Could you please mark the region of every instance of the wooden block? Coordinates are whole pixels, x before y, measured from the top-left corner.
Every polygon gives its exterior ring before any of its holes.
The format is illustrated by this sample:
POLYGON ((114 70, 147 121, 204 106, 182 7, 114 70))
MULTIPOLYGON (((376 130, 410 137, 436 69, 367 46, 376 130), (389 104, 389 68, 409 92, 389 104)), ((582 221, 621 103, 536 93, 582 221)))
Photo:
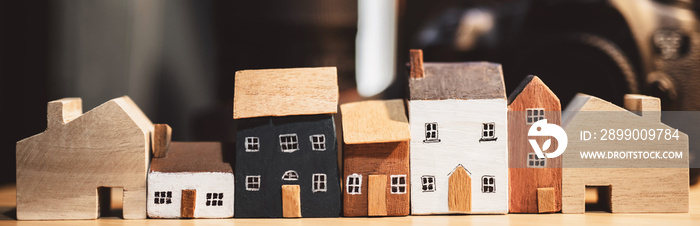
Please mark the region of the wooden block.
POLYGON ((17 180, 17 219, 23 220, 84 219, 94 219, 98 217, 98 206, 97 187, 123 187, 123 218, 128 219, 146 219, 146 176, 149 162, 150 136, 153 126, 149 119, 142 113, 129 97, 124 96, 109 101, 83 114, 82 115, 79 98, 70 98, 49 102, 48 107, 48 125, 46 131, 18 142, 16 152, 17 180))
POLYGON ((604 136, 600 129, 627 129, 634 131, 657 129, 675 131, 675 129, 660 122, 659 117, 655 116, 659 109, 657 101, 654 97, 626 96, 626 104, 630 109, 643 110, 640 116, 599 98, 579 93, 571 102, 564 112, 562 123, 569 138, 568 146, 562 157, 562 213, 585 213, 585 186, 608 186, 612 188, 609 196, 601 200, 610 199, 612 213, 650 213, 673 212, 689 212, 688 169, 688 136, 678 130, 677 139, 632 140, 616 139, 603 141, 595 140, 584 141, 580 139, 570 139, 579 135, 583 131, 599 132, 598 136, 604 136), (671 159, 657 158, 630 157, 623 159, 586 159, 581 157, 584 151, 590 153, 593 151, 607 153, 617 152, 678 153, 684 157, 671 159))
POLYGON ((165 124, 154 124, 153 143, 152 147, 154 158, 161 158, 166 156, 171 140, 172 129, 169 125, 165 124))
POLYGON ((409 126, 406 114, 403 100, 396 99, 394 100, 380 100, 357 102, 340 105, 342 117, 344 143, 351 144, 388 142, 405 141, 410 139, 409 126))
POLYGON ((189 207, 194 215, 188 215, 197 218, 225 218, 234 216, 234 175, 230 164, 223 161, 223 154, 234 150, 225 150, 226 146, 219 142, 171 142, 167 157, 153 158, 148 175, 148 197, 147 209, 149 218, 180 218, 184 216, 181 208, 189 207), (173 197, 180 197, 186 195, 179 193, 184 190, 199 190, 199 202, 193 202, 194 206, 181 206, 175 205, 173 197))
POLYGON ((300 185, 282 185, 282 201, 283 203, 282 207, 283 213, 283 217, 288 218, 297 218, 302 217, 301 213, 300 194, 300 185))
POLYGON ((196 196, 196 190, 191 190, 187 189, 189 190, 182 190, 181 205, 181 218, 193 218, 195 217, 194 212, 195 214, 196 196))
POLYGON ((268 116, 331 114, 336 113, 339 94, 337 80, 337 71, 335 67, 321 67, 317 68, 301 68, 279 69, 249 70, 237 71, 235 76, 234 109, 234 119, 248 118, 268 116))
POLYGON ((557 211, 556 194, 555 190, 552 186, 548 188, 537 188, 537 200, 538 212, 541 213, 548 213, 555 212, 557 211))
POLYGON ((424 76, 423 55, 423 53, 421 49, 411 49, 410 52, 410 74, 411 78, 415 79, 418 78, 423 78, 424 76))
POLYGON ((387 190, 387 180, 388 180, 386 175, 369 175, 368 192, 368 216, 386 216, 387 214, 386 196, 387 190))
MULTIPOLYGON (((534 159, 535 152, 528 140, 533 138, 528 136, 529 128, 537 121, 546 119, 549 124, 561 125, 561 105, 559 99, 539 77, 531 75, 526 77, 509 97, 508 133, 509 179, 509 213, 537 213, 541 212, 538 207, 538 189, 542 187, 550 187, 555 189, 555 210, 549 212, 558 212, 561 208, 561 158, 551 158, 540 161, 534 159)), ((550 153, 558 148, 558 142, 554 139, 551 146, 545 153, 550 153)), ((551 138, 551 137, 533 137, 540 145, 551 138)))
POLYGON ((465 213, 469 213, 471 210, 471 178, 463 167, 458 167, 451 175, 449 178, 448 199, 449 210, 452 212, 465 213))

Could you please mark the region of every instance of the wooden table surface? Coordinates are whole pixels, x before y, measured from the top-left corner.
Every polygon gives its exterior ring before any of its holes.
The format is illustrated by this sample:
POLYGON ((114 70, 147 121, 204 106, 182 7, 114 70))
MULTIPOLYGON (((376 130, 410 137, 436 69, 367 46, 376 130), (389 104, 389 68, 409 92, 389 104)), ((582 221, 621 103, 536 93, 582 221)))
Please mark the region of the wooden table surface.
POLYGON ((603 212, 597 212, 582 214, 519 214, 497 215, 449 215, 427 216, 387 217, 331 218, 272 219, 205 219, 183 220, 163 220, 159 219, 137 220, 123 220, 115 217, 103 218, 96 220, 50 221, 15 221, 15 185, 0 186, 0 225, 195 225, 199 226, 212 225, 298 225, 317 225, 321 226, 332 225, 364 226, 387 225, 426 225, 430 226, 447 225, 530 225, 536 226, 551 225, 667 225, 675 226, 688 225, 700 225, 700 186, 694 186, 690 188, 690 212, 674 214, 614 214, 603 212))

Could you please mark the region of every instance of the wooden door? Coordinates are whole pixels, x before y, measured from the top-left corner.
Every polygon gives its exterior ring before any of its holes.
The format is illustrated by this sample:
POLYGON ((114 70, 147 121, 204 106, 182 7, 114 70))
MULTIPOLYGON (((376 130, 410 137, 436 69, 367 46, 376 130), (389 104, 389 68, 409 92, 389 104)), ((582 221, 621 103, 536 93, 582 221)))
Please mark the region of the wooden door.
POLYGON ((471 178, 463 167, 459 166, 451 175, 449 178, 448 199, 449 210, 452 212, 456 212, 467 213, 471 212, 471 178))
POLYGON ((387 182, 387 175, 369 175, 368 186, 368 216, 387 216, 386 202, 387 182))
POLYGON ((555 189, 552 187, 549 187, 545 188, 537 188, 537 198, 538 212, 541 213, 548 213, 555 212, 557 211, 556 206, 556 196, 555 189))
POLYGON ((282 185, 282 197, 283 217, 290 218, 294 218, 301 217, 300 200, 300 185, 282 185))
POLYGON ((194 214, 196 199, 196 190, 182 190, 181 201, 181 218, 194 218, 194 214))

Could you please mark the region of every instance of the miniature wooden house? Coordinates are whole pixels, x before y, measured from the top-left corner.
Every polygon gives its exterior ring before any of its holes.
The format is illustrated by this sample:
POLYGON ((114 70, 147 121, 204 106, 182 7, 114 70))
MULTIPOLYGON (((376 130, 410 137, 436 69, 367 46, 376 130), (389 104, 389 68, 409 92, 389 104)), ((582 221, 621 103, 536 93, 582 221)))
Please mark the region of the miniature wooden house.
POLYGON ((625 106, 629 111, 601 99, 588 95, 578 94, 567 107, 562 116, 562 123, 569 138, 568 146, 563 154, 562 197, 562 213, 584 213, 587 207, 585 189, 591 186, 598 191, 597 204, 604 210, 616 213, 642 213, 689 212, 688 136, 660 122, 660 102, 658 98, 639 95, 625 95, 625 106), (663 158, 661 154, 658 158, 644 158, 645 152, 651 157, 653 153, 668 154, 677 158, 663 158), (652 132, 656 135, 660 131, 667 135, 650 139, 652 132), (626 154, 625 158, 611 157, 622 153, 626 154), (602 153, 605 157, 601 157, 595 153, 602 153), (586 132, 590 133, 588 137, 584 136, 586 132), (628 134, 630 139, 623 138, 628 134), (616 132, 619 128, 623 133, 616 132), (594 154, 599 157, 590 157, 594 154))
POLYGON ((234 176, 230 164, 223 161, 222 143, 218 142, 169 142, 169 135, 163 135, 167 131, 160 129, 168 125, 156 125, 154 137, 154 143, 161 143, 167 145, 154 145, 154 155, 148 176, 148 201, 147 210, 149 218, 224 218, 233 217, 234 189, 234 176), (164 138, 165 142, 158 142, 159 138, 164 138))
POLYGON ((469 213, 493 213, 504 214, 508 212, 508 169, 507 102, 501 66, 499 64, 482 62, 474 63, 422 63, 422 52, 412 50, 408 105, 410 122, 411 213, 415 215, 428 214, 469 213))
MULTIPOLYGON (((561 158, 539 158, 528 140, 528 132, 533 124, 541 120, 546 120, 550 124, 561 125, 561 105, 557 96, 536 76, 530 75, 523 81, 509 97, 508 137, 509 161, 509 213, 534 213, 557 212, 561 210, 561 158)), ((543 144, 547 138, 543 137, 534 138, 539 144, 543 144)), ((557 145, 553 144, 548 150, 556 150, 557 145)))
POLYGON ((410 188, 408 143, 410 139, 409 126, 407 119, 403 100, 388 100, 384 101, 368 101, 344 104, 340 106, 341 110, 343 134, 343 162, 345 183, 343 195, 343 210, 344 216, 400 216, 409 214, 409 208, 410 188))
POLYGON ((341 208, 340 199, 341 190, 338 177, 337 142, 333 115, 337 110, 338 92, 336 67, 310 68, 251 70, 238 71, 235 78, 234 101, 234 117, 237 121, 235 180, 235 217, 339 217, 341 208))
POLYGON ((17 142, 16 156, 17 176, 17 220, 88 219, 99 218, 98 205, 98 189, 104 187, 123 187, 123 218, 128 219, 146 219, 146 178, 149 162, 150 134, 154 126, 129 97, 125 96, 109 101, 83 114, 82 109, 82 102, 80 98, 65 98, 48 103, 48 123, 46 131, 17 142))

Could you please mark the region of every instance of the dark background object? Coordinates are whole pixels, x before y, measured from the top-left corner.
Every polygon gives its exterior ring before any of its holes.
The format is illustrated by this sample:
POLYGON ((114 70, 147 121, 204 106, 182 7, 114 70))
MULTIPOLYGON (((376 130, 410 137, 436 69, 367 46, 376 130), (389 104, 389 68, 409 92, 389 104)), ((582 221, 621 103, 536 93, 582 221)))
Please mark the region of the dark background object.
MULTIPOLYGON (((700 3, 689 0, 568 0, 564 1, 542 0, 507 0, 502 1, 442 1, 426 3, 409 2, 405 22, 410 24, 404 27, 417 28, 402 35, 414 38, 408 47, 424 49, 426 61, 457 61, 486 60, 502 63, 508 92, 512 91, 520 80, 530 74, 538 75, 558 96, 565 107, 577 92, 594 95, 622 106, 624 93, 639 93, 661 97, 663 111, 700 111, 700 25, 697 15, 700 3)), ((690 135, 690 166, 697 166, 700 162, 700 132, 695 124, 670 124, 690 135)), ((691 183, 696 183, 700 170, 691 168, 691 183)))

